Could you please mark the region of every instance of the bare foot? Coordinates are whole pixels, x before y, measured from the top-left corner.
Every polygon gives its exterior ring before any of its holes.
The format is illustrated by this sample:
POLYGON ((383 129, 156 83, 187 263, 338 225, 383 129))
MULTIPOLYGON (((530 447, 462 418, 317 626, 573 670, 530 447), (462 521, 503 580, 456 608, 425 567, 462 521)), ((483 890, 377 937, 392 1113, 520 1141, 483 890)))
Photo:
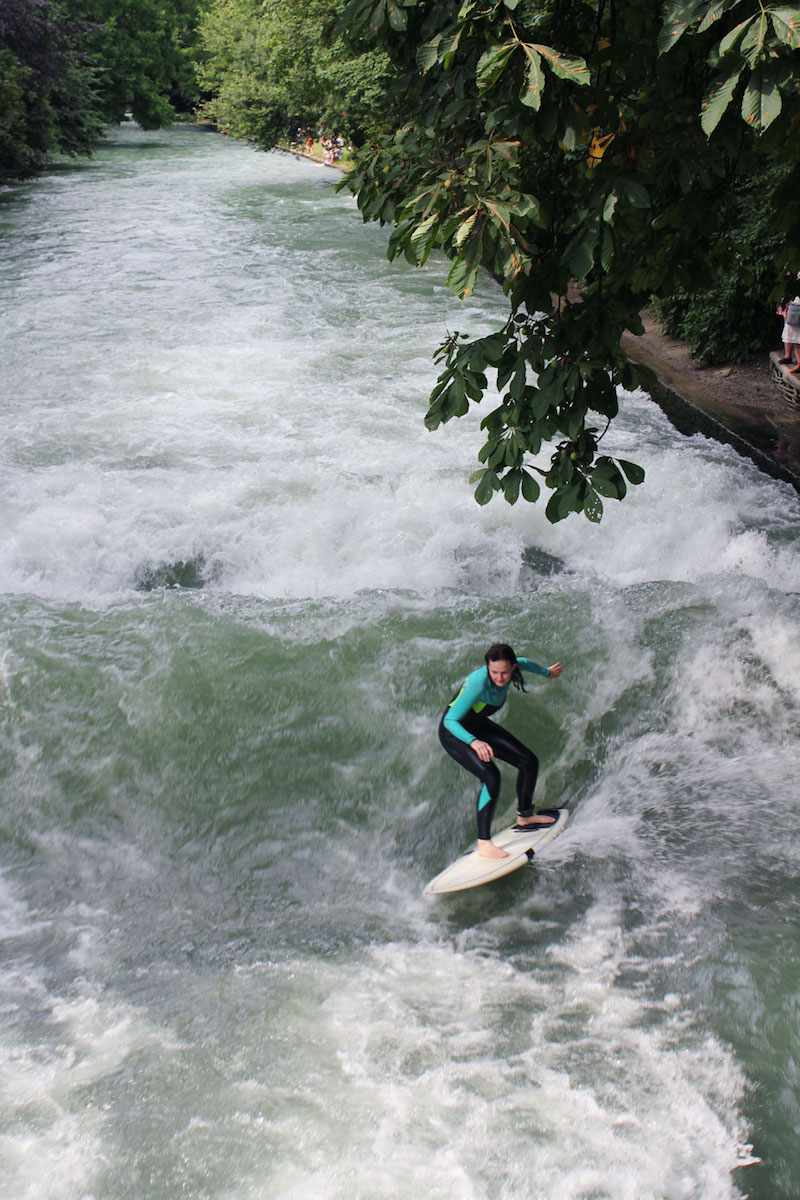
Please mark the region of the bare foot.
POLYGON ((521 828, 535 827, 540 828, 546 828, 555 823, 556 819, 548 815, 542 814, 535 814, 531 817, 518 817, 515 824, 521 828))
POLYGON ((479 839, 477 843, 479 856, 489 859, 501 859, 509 856, 508 852, 497 846, 490 840, 481 840, 479 839))

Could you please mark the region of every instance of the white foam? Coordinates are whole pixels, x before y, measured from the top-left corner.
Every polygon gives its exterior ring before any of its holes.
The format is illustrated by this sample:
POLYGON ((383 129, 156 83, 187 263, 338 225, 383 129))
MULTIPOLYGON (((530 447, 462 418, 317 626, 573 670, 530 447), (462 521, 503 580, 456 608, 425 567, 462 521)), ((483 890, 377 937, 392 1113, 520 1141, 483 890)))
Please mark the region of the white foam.
MULTIPOLYGON (((598 527, 572 517, 556 526, 549 539, 550 548, 582 571, 590 569, 622 586, 657 581, 697 581, 733 572, 764 580, 771 587, 789 592, 800 590, 800 557, 795 540, 786 538, 786 525, 796 526, 800 502, 790 485, 776 483, 731 449, 699 435, 692 438, 678 438, 665 417, 643 393, 620 393, 621 413, 604 447, 607 453, 636 461, 646 469, 646 484, 630 487, 624 501, 605 500, 603 521, 598 527), (742 519, 749 506, 757 514, 761 529, 742 529, 742 519)), ((537 536, 544 543, 545 526, 540 521, 537 536)), ((549 452, 541 457, 544 466, 549 452)))
POLYGON ((737 1109, 745 1082, 728 1051, 710 1037, 693 1037, 674 999, 660 1005, 640 998, 618 982, 626 947, 614 906, 597 904, 567 943, 546 953, 559 970, 520 971, 491 952, 459 952, 445 945, 391 945, 374 950, 364 967, 339 988, 331 976, 322 985, 329 995, 312 1019, 319 1095, 329 1152, 323 1165, 313 1165, 313 1149, 300 1146, 291 1163, 279 1165, 275 1187, 291 1198, 375 1195, 519 1196, 535 1181, 537 1197, 580 1197, 588 1191, 640 1200, 702 1196, 732 1198, 738 1194, 730 1174, 748 1153, 737 1109), (340 1160, 337 1145, 348 1151, 340 1160))
MULTIPOLYGON (((108 1109, 93 1099, 92 1088, 114 1074, 136 1050, 153 1042, 153 1035, 140 1015, 118 1001, 99 1000, 85 981, 76 983, 69 997, 51 992, 44 974, 30 967, 11 966, 9 957, 1 979, 4 1000, 0 1030, 0 1112, 3 1116, 0 1144, 5 1194, 23 1200, 91 1200, 109 1164, 108 1109)), ((4 880, 1 899, 4 939, 34 938, 52 923, 32 920, 4 880)))

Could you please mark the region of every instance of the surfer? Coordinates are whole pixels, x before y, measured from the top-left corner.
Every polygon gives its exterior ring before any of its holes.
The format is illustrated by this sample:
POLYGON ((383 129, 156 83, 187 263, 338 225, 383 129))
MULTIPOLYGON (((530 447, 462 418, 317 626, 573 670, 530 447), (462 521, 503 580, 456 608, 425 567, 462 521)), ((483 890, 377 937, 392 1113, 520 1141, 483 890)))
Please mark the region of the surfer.
POLYGON ((505 729, 489 719, 504 705, 511 682, 517 689, 525 691, 522 671, 552 678, 560 676, 563 668, 559 661, 547 669, 528 658, 518 658, 508 644, 495 644, 485 653, 485 666, 474 671, 467 677, 458 693, 445 710, 438 731, 441 744, 452 758, 478 778, 482 784, 477 803, 478 853, 485 858, 505 858, 508 853, 491 841, 491 825, 499 797, 501 780, 499 769, 493 760, 497 758, 517 768, 517 829, 554 824, 556 818, 552 812, 535 812, 533 805, 533 795, 538 774, 538 759, 532 751, 505 729))

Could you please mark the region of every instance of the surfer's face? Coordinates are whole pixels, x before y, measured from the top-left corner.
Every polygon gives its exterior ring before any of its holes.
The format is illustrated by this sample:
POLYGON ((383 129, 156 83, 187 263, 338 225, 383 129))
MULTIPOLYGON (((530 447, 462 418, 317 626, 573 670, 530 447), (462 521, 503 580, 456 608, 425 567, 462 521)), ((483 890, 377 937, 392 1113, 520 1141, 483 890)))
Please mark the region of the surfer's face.
POLYGON ((488 670, 491 681, 497 686, 501 687, 506 685, 510 682, 514 668, 513 664, 504 660, 498 661, 490 661, 488 664, 488 670))

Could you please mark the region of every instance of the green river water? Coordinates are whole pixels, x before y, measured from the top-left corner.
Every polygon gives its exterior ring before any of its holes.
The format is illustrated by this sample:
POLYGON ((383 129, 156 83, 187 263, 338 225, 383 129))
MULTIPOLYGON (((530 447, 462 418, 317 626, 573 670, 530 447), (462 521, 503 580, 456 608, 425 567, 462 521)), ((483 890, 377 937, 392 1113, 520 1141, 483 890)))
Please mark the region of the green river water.
POLYGON ((648 481, 596 527, 577 517, 551 528, 536 507, 474 504, 469 486, 482 412, 430 435, 421 422, 445 330, 488 331, 504 315, 504 300, 487 279, 463 306, 446 292, 441 259, 418 271, 385 261, 386 231, 366 226, 323 168, 186 127, 152 135, 126 125, 87 163, 67 164, 0 195, 0 429, 0 938, 0 1175, 7 1200, 720 1200, 796 1200, 800 1195, 798 859, 800 508, 797 494, 714 441, 680 436, 645 394, 625 395, 612 449, 645 465, 648 481), (541 757, 540 802, 571 806, 571 825, 534 866, 469 894, 426 900, 423 885, 474 838, 473 783, 442 753, 435 732, 445 702, 495 639, 565 671, 558 683, 534 679, 503 718, 541 757))

